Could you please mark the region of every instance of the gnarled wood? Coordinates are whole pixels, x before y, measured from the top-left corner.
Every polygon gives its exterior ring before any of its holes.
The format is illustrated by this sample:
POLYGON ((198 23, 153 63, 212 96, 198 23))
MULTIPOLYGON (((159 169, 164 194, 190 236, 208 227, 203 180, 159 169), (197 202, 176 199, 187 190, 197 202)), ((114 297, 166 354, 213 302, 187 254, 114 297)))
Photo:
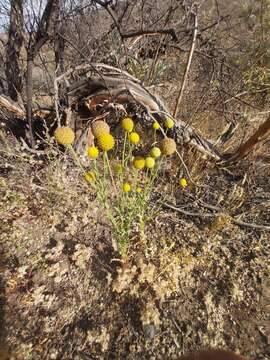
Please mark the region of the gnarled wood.
POLYGON ((270 136, 270 115, 267 119, 258 129, 249 139, 240 146, 234 154, 227 159, 225 163, 229 163, 237 161, 246 156, 253 150, 255 146, 256 146, 266 139, 266 138, 270 136))
MULTIPOLYGON (((137 104, 144 108, 148 116, 150 123, 153 123, 153 116, 163 119, 167 117, 173 118, 169 111, 160 99, 151 93, 148 89, 144 87, 140 81, 126 72, 108 65, 102 64, 93 64, 78 67, 70 71, 56 79, 56 84, 55 88, 57 91, 58 83, 64 80, 68 81, 69 85, 67 87, 66 93, 72 104, 85 101, 90 107, 101 103, 105 100, 117 103, 132 102, 137 104)), ((195 147, 201 152, 217 160, 222 158, 211 142, 202 136, 191 126, 180 120, 176 120, 170 136, 174 137, 177 143, 182 145, 189 144, 195 147)))

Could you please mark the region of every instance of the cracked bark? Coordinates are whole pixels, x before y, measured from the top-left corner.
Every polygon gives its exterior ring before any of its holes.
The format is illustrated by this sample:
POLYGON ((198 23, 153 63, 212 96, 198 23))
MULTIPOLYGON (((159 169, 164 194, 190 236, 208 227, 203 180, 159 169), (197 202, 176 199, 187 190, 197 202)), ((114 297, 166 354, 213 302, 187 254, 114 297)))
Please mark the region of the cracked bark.
POLYGON ((19 60, 20 53, 23 43, 23 11, 22 0, 11 0, 10 18, 10 22, 8 40, 6 47, 6 55, 5 72, 7 81, 8 89, 8 95, 12 100, 17 101, 18 99, 18 94, 21 94, 23 90, 23 80, 21 68, 19 60))

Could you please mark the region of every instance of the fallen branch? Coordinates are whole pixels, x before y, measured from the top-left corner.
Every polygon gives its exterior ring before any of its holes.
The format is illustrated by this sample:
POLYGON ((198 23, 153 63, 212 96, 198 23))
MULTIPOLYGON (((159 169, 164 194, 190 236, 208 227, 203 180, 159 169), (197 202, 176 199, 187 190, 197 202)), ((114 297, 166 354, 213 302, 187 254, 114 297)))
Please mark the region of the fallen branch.
MULTIPOLYGON (((215 217, 224 215, 228 215, 224 212, 210 213, 201 213, 184 210, 168 203, 163 203, 163 206, 188 216, 203 217, 201 218, 210 217, 215 217)), ((270 231, 270 226, 251 223, 248 223, 237 219, 229 215, 231 221, 233 223, 240 226, 248 227, 260 230, 270 231)))
POLYGON ((164 205, 165 207, 173 210, 188 216, 203 217, 214 217, 221 214, 221 213, 216 214, 212 213, 201 213, 193 212, 185 210, 182 209, 168 203, 163 203, 163 207, 164 205))
POLYGON ((25 110, 24 110, 15 102, 3 95, 0 95, 0 108, 2 108, 6 110, 11 113, 20 118, 24 118, 25 116, 25 110))
POLYGON ((266 139, 270 134, 270 115, 267 119, 258 129, 250 138, 237 149, 237 151, 224 162, 226 164, 234 162, 246 156, 251 152, 253 148, 266 139))
POLYGON ((262 230, 270 231, 270 226, 257 224, 244 222, 240 220, 233 218, 232 217, 232 222, 240 226, 248 227, 257 229, 262 230))
MULTIPOLYGON (((0 110, 2 109, 6 111, 16 117, 20 119, 25 119, 26 117, 26 111, 18 104, 20 103, 15 102, 9 98, 3 95, 0 95, 0 110)), ((51 107, 47 105, 44 105, 36 103, 33 106, 33 115, 42 117, 45 116, 50 113, 54 112, 54 108, 51 107)))

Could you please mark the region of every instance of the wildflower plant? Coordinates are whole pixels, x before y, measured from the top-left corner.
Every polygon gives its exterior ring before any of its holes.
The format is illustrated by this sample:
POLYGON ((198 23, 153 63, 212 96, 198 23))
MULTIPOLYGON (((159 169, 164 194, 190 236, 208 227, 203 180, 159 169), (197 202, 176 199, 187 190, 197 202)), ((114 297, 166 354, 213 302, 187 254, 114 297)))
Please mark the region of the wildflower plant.
POLYGON ((87 150, 87 155, 89 159, 89 166, 85 168, 78 157, 72 145, 75 137, 73 131, 67 127, 57 129, 55 133, 55 139, 61 144, 66 146, 70 151, 75 161, 82 172, 84 179, 92 190, 95 192, 97 200, 103 208, 117 241, 119 252, 124 259, 128 252, 128 247, 137 229, 143 234, 146 222, 153 216, 153 206, 152 213, 150 204, 161 163, 168 156, 172 155, 176 149, 174 140, 166 137, 161 141, 160 146, 153 146, 145 156, 133 156, 134 150, 138 151, 143 145, 140 136, 136 131, 134 122, 129 116, 121 120, 122 134, 119 139, 115 139, 111 133, 110 128, 106 122, 99 120, 92 125, 92 132, 94 136, 94 143, 87 150))

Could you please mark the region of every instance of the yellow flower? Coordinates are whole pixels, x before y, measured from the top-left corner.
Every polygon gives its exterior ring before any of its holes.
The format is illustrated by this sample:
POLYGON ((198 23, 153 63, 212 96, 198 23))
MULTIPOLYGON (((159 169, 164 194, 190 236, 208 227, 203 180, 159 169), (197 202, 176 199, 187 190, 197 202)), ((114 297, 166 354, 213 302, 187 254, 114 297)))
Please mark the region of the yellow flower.
POLYGON ((61 127, 57 128, 54 134, 54 136, 57 142, 62 145, 71 145, 74 141, 75 137, 75 133, 74 132, 70 127, 64 126, 65 127, 61 127))
POLYGON ((153 124, 153 129, 156 130, 160 129, 160 125, 156 120, 153 124))
POLYGON ((151 150, 150 154, 152 157, 156 159, 156 158, 160 157, 161 154, 161 150, 157 147, 153 147, 151 150))
POLYGON ((97 147, 95 146, 90 146, 92 147, 88 147, 88 152, 87 150, 88 157, 92 159, 96 159, 98 157, 99 153, 99 151, 97 147))
POLYGON ((104 151, 108 151, 112 149, 113 149, 114 145, 115 145, 115 141, 114 137, 110 134, 109 133, 105 133, 101 135, 97 139, 99 147, 104 151))
POLYGON ((85 180, 90 183, 95 181, 96 177, 94 172, 90 171, 91 172, 86 172, 84 175, 85 180))
POLYGON ((151 157, 146 157, 145 162, 145 167, 150 169, 154 167, 155 165, 155 159, 151 157))
POLYGON ((128 183, 124 183, 122 188, 123 190, 123 192, 127 193, 131 191, 131 185, 128 183))
POLYGON ((134 132, 131 132, 129 136, 129 139, 132 144, 136 144, 140 141, 140 137, 138 133, 134 132))
POLYGON ((179 182, 180 186, 184 188, 188 185, 187 182, 188 181, 184 178, 181 178, 179 182))
POLYGON ((134 124, 132 119, 128 117, 127 117, 123 119, 122 120, 121 125, 124 130, 128 132, 131 132, 133 130, 134 124))
POLYGON ((171 138, 165 137, 161 142, 161 150, 164 155, 168 155, 168 156, 173 154, 176 150, 176 145, 175 141, 171 138))
POLYGON ((133 166, 137 169, 139 169, 139 170, 144 168, 145 166, 145 159, 143 157, 139 156, 138 156, 134 158, 133 162, 133 166))
POLYGON ((168 118, 167 117, 164 123, 165 127, 168 129, 169 129, 173 128, 174 124, 174 121, 172 119, 168 118))
POLYGON ((93 135, 97 138, 104 134, 108 134, 110 133, 110 129, 108 124, 105 122, 101 120, 96 120, 92 125, 92 129, 93 135))
POLYGON ((141 187, 137 187, 136 191, 137 193, 141 193, 143 189, 141 187))

